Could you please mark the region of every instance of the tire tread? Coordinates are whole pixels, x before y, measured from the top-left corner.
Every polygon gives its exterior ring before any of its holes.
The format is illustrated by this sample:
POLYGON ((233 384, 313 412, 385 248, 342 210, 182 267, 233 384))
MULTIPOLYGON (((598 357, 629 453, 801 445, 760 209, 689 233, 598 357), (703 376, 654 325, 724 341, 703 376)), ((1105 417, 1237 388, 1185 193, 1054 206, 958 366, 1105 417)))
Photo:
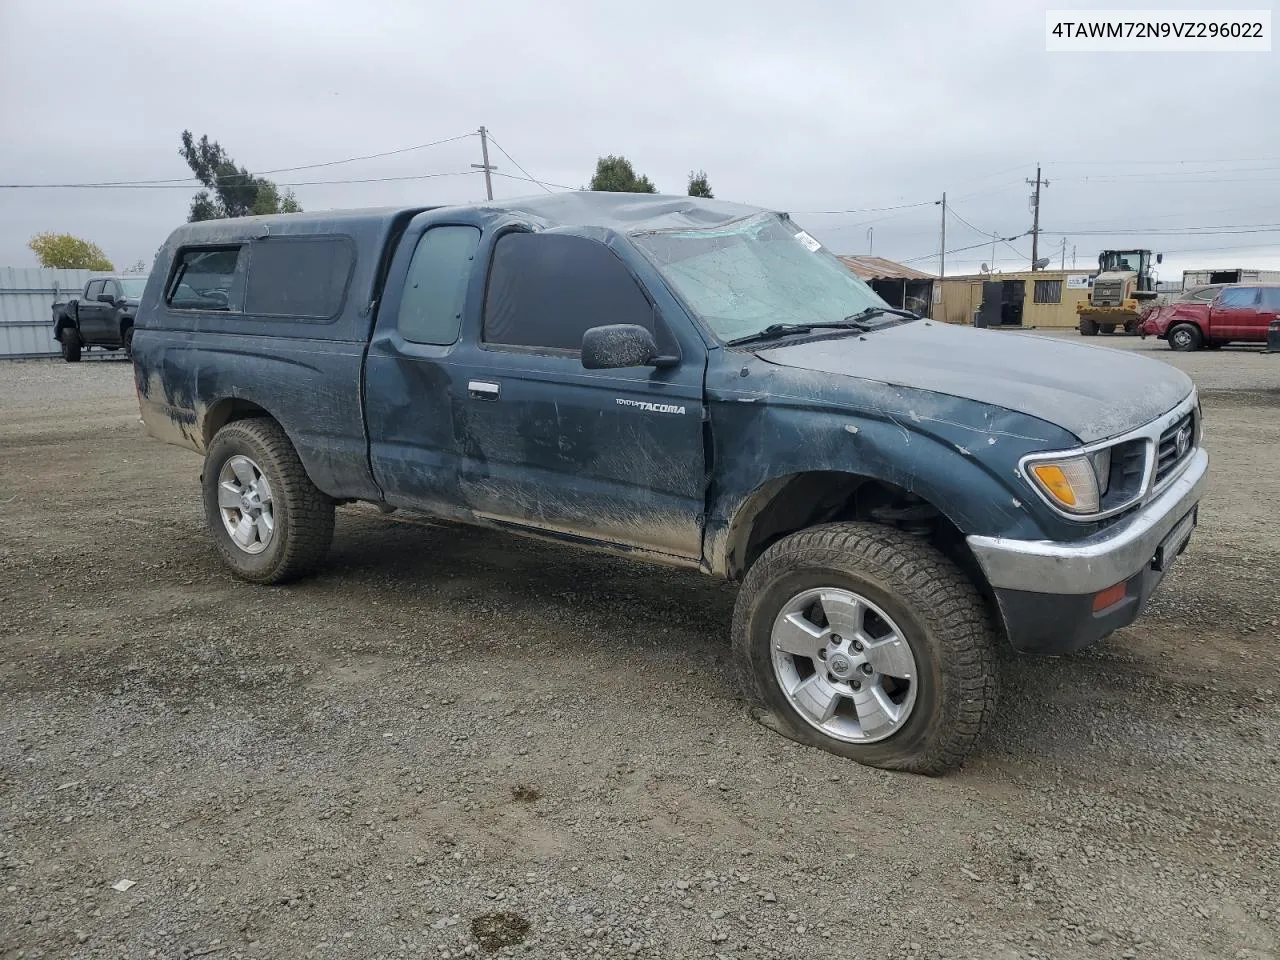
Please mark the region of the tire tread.
POLYGON ((749 626, 754 597, 774 578, 803 567, 828 566, 877 577, 908 599, 922 624, 945 645, 945 654, 939 666, 945 685, 954 685, 962 691, 924 751, 870 762, 885 768, 934 775, 958 768, 987 730, 995 711, 997 696, 997 665, 993 631, 985 603, 972 582, 950 561, 929 544, 893 528, 866 522, 838 522, 806 529, 777 541, 756 561, 746 576, 734 614, 733 632, 737 664, 746 689, 760 697, 747 648, 750 643, 749 626))
MULTIPOLYGON (((239 436, 261 449, 272 462, 269 478, 274 499, 284 498, 289 527, 284 532, 284 549, 276 563, 260 574, 247 571, 236 564, 214 528, 215 541, 237 575, 253 582, 275 584, 290 582, 314 572, 323 564, 331 547, 335 521, 334 502, 314 485, 283 428, 270 417, 257 417, 233 421, 220 429, 208 447, 213 452, 219 440, 239 436)), ((220 469, 221 464, 206 463, 206 471, 220 469)), ((210 524, 222 521, 211 514, 210 524)))

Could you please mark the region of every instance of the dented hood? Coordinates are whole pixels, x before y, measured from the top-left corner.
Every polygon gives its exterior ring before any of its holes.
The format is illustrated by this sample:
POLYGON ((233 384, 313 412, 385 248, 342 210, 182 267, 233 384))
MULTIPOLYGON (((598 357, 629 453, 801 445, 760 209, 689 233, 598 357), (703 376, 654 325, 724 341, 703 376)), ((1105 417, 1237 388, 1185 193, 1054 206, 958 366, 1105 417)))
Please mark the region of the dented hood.
POLYGON ((1193 390, 1192 380, 1172 366, 1118 349, 1071 343, 1034 335, 980 330, 935 322, 915 321, 862 335, 855 334, 757 350, 759 358, 777 364, 940 393, 1003 407, 1061 426, 1086 443, 1114 436, 1145 424, 1174 407, 1193 390))

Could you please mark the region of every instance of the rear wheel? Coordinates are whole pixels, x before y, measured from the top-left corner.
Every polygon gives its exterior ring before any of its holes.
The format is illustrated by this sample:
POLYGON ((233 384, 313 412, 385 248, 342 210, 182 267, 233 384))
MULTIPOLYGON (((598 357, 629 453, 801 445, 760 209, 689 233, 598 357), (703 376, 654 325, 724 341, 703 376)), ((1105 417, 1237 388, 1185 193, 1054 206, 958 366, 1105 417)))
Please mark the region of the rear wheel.
POLYGON ((750 569, 736 603, 733 628, 735 654, 749 692, 763 706, 762 721, 789 738, 872 766, 937 775, 958 767, 982 735, 994 712, 996 680, 994 635, 981 596, 959 569, 925 542, 894 529, 868 523, 835 523, 807 529, 776 542, 750 569))
POLYGON ((207 522, 221 556, 237 576, 257 583, 283 583, 311 573, 323 563, 331 544, 334 525, 334 503, 313 485, 285 432, 273 419, 257 418, 232 422, 218 431, 208 448, 202 481, 207 522))
POLYGON ((72 327, 68 327, 63 330, 60 346, 62 358, 69 363, 79 362, 81 358, 83 342, 78 330, 72 327))
POLYGON ((1199 329, 1191 324, 1178 324, 1168 331, 1167 338, 1170 346, 1173 350, 1183 352, 1192 352, 1198 350, 1203 345, 1203 337, 1199 329))
POLYGON ((1095 321, 1087 319, 1082 319, 1079 326, 1080 332, 1082 336, 1095 336, 1098 334, 1099 326, 1095 321))

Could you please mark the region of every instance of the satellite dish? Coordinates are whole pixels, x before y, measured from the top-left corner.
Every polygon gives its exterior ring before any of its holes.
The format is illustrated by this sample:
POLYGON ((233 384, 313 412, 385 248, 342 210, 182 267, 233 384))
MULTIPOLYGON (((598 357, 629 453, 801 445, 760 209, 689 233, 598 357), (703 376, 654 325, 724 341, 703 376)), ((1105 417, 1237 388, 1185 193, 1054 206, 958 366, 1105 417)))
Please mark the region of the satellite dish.
POLYGON ((980 273, 986 274, 990 272, 990 269, 987 263, 983 262, 980 266, 980 273))
POLYGON ((1041 258, 1033 262, 1032 269, 1037 270, 1043 269, 1051 263, 1050 258, 1041 258))

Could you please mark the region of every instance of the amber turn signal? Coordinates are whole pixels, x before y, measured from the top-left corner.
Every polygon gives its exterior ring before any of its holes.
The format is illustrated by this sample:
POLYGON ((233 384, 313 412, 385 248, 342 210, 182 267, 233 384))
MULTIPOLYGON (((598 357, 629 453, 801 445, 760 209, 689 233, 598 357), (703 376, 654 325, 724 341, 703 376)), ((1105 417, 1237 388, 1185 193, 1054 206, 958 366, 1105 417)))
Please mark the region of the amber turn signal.
POLYGON ((1127 596, 1126 583, 1121 582, 1096 594, 1092 603, 1093 613, 1101 612, 1118 603, 1127 596))

